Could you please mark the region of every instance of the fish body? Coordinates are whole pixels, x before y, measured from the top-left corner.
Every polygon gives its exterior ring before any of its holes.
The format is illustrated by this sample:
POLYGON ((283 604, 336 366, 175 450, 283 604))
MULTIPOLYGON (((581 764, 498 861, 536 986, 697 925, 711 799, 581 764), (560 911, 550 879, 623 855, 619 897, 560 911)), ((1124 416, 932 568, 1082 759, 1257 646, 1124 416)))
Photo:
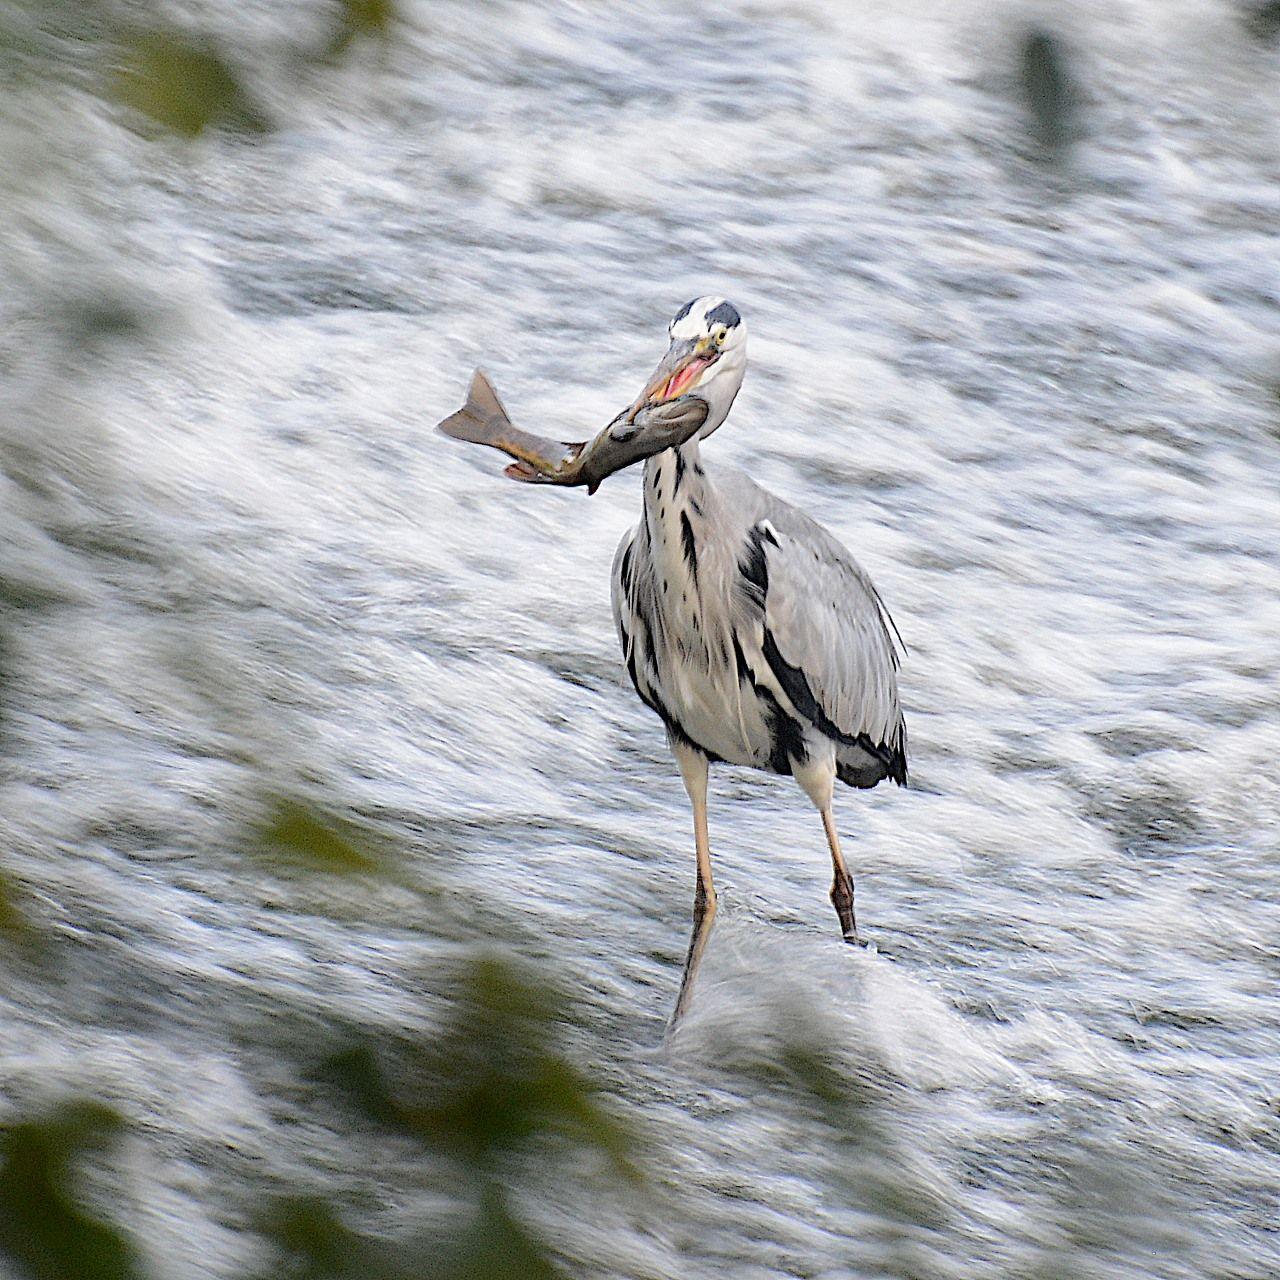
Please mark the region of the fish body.
POLYGON ((513 424, 485 373, 475 370, 463 408, 438 424, 438 430, 452 438, 497 448, 516 460, 503 471, 509 478, 527 483, 587 487, 590 494, 611 474, 662 451, 686 443, 706 421, 709 407, 697 397, 689 394, 658 403, 633 405, 618 415, 589 442, 563 442, 525 432, 513 424))

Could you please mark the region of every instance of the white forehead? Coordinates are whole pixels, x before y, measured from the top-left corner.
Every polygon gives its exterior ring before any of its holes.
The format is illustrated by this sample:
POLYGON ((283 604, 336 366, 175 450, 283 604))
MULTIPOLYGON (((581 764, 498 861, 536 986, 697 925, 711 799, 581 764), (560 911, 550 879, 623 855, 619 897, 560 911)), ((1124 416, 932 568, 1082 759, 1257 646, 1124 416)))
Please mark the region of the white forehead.
POLYGON ((731 329, 742 328, 741 318, 736 308, 723 297, 709 295, 693 299, 676 313, 669 325, 669 335, 675 339, 690 339, 708 333, 719 324, 724 324, 731 329))

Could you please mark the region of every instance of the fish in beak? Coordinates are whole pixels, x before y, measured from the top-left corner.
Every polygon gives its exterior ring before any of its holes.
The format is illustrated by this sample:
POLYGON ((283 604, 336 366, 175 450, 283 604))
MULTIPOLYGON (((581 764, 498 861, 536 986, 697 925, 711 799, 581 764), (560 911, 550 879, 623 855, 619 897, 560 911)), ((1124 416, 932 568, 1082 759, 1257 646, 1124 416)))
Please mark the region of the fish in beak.
POLYGON ((493 447, 516 459, 504 471, 509 478, 529 483, 587 487, 592 494, 607 476, 663 450, 686 443, 706 421, 708 406, 697 398, 680 399, 684 392, 711 361, 691 350, 673 355, 677 346, 693 348, 694 343, 674 343, 637 402, 614 419, 589 442, 569 443, 538 436, 515 427, 487 377, 479 369, 474 373, 465 407, 440 423, 437 430, 452 438, 493 447))

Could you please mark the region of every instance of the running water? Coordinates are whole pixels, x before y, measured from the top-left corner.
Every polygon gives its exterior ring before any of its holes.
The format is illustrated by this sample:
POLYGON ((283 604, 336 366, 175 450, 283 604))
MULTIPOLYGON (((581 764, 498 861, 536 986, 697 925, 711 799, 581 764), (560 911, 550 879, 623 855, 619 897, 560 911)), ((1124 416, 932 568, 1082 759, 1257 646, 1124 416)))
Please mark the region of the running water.
POLYGON ((77 86, 26 86, 3 128, 6 275, 0 427, 4 884, 44 945, 0 952, 0 1102, 14 1115, 72 1096, 108 1101, 129 1126, 120 1168, 85 1175, 160 1277, 241 1277, 264 1256, 252 1220, 264 1190, 298 1186, 342 1204, 351 1227, 391 1239, 442 1217, 452 1189, 412 1145, 361 1125, 306 1083, 307 1063, 334 1024, 387 1040, 429 1038, 449 1016, 439 976, 479 945, 505 945, 576 997, 561 1034, 638 1136, 662 1208, 614 1189, 589 1162, 508 1171, 520 1211, 573 1274, 600 1276, 1273 1276, 1280 1273, 1280 680, 1280 292, 1276 56, 1229 4, 1147 0, 1076 5, 1061 40, 1075 100, 1069 138, 1049 151, 1019 81, 1027 7, 1014 4, 420 5, 375 49, 285 91, 271 73, 315 20, 310 5, 184 6, 236 55, 276 129, 181 143, 131 133, 119 108, 77 86), (511 486, 489 455, 434 436, 478 364, 491 373, 520 426, 583 440, 636 395, 676 306, 707 291, 732 297, 752 331, 746 387, 706 457, 739 466, 838 534, 875 579, 911 650, 901 676, 913 760, 911 787, 840 795, 838 817, 875 956, 839 944, 821 824, 789 780, 713 771, 711 833, 722 907, 688 1020, 664 1048, 692 911, 693 861, 689 809, 659 726, 626 683, 609 616, 608 565, 639 506, 638 472, 612 477, 596 496, 511 486), (382 876, 286 875, 246 853, 245 835, 279 794, 353 817, 395 868, 382 876), (818 1046, 813 1106, 782 1085, 799 1045, 818 1046))

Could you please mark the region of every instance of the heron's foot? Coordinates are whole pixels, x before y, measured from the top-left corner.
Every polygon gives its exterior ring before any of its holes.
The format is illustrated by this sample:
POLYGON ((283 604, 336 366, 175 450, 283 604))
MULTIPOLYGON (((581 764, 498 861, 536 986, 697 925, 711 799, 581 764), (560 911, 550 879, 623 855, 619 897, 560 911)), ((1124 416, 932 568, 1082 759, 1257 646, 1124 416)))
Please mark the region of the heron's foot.
POLYGON ((838 916, 844 940, 857 945, 859 941, 854 914, 854 893, 853 882, 850 876, 837 874, 831 888, 830 897, 838 916))
POLYGON ((861 934, 855 933, 854 935, 844 937, 844 943, 857 947, 869 955, 879 955, 889 959, 893 953, 882 948, 876 940, 861 934))

